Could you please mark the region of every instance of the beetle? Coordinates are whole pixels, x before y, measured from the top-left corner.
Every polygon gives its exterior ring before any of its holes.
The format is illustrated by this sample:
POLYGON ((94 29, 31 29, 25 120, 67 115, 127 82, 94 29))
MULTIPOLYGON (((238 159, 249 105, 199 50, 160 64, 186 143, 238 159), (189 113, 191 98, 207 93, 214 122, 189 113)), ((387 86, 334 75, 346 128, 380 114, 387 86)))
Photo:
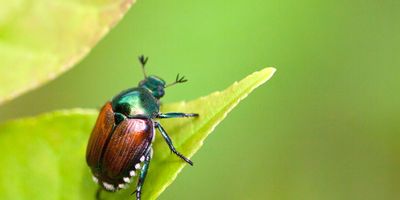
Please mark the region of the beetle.
POLYGON ((194 117, 200 116, 195 113, 183 113, 179 112, 163 113, 160 112, 160 99, 165 95, 165 88, 179 83, 183 83, 187 81, 184 77, 177 76, 175 82, 168 84, 162 79, 156 76, 147 76, 145 70, 145 66, 149 58, 142 56, 138 57, 142 68, 144 79, 139 82, 138 87, 131 88, 123 91, 110 100, 102 107, 88 142, 86 153, 86 161, 93 175, 93 180, 100 186, 96 193, 96 199, 100 199, 101 191, 105 191, 114 192, 124 188, 131 182, 134 176, 138 175, 138 179, 136 189, 132 194, 136 194, 136 199, 140 200, 143 186, 149 167, 153 152, 152 143, 154 141, 156 128, 160 132, 172 152, 189 164, 193 165, 192 161, 177 151, 174 146, 171 139, 161 124, 155 119, 171 118, 194 117))

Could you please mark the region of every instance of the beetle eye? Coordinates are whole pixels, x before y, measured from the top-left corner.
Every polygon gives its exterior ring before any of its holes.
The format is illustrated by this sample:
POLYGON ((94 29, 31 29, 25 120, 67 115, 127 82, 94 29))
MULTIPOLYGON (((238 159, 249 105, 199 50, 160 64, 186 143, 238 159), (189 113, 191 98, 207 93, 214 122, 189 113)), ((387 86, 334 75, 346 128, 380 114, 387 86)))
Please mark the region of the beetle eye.
POLYGON ((157 91, 157 95, 159 98, 163 97, 165 93, 163 88, 159 88, 157 91))

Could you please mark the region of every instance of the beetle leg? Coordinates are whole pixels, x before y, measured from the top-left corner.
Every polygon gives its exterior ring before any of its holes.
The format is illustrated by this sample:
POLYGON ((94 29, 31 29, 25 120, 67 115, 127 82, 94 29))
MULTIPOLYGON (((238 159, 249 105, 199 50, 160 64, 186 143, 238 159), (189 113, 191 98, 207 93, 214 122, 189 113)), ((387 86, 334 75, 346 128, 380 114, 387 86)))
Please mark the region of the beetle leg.
POLYGON ((197 117, 200 115, 196 113, 183 113, 175 112, 171 112, 169 113, 161 113, 156 117, 159 118, 175 118, 192 117, 197 117))
POLYGON ((193 165, 193 162, 189 159, 184 156, 176 150, 172 143, 172 141, 170 137, 168 135, 164 129, 159 122, 155 122, 155 127, 157 127, 163 137, 169 146, 170 150, 175 154, 185 161, 186 162, 191 165, 193 165))
POLYGON ((103 189, 101 189, 103 188, 99 186, 95 194, 95 199, 97 200, 101 200, 101 193, 103 189))
POLYGON ((145 158, 143 167, 141 168, 141 172, 139 177, 138 182, 136 189, 132 194, 136 193, 136 199, 139 200, 141 199, 141 195, 142 189, 147 173, 150 163, 150 161, 152 157, 152 151, 153 151, 151 147, 150 146, 148 153, 147 153, 145 158))

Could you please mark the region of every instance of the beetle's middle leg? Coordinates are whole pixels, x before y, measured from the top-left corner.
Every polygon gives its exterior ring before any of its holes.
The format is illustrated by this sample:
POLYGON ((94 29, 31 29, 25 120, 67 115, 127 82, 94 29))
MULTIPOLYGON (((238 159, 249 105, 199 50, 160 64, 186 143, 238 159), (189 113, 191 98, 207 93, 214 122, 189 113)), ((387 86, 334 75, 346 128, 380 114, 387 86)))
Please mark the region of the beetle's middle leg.
POLYGON ((157 122, 155 122, 155 128, 156 126, 167 143, 171 151, 182 159, 186 162, 191 165, 193 165, 193 162, 189 159, 187 158, 177 151, 173 145, 171 138, 168 135, 163 127, 157 122))
POLYGON ((175 112, 171 112, 169 113, 161 113, 156 117, 159 118, 182 118, 187 117, 185 118, 192 117, 197 117, 200 115, 196 113, 185 113, 175 112))

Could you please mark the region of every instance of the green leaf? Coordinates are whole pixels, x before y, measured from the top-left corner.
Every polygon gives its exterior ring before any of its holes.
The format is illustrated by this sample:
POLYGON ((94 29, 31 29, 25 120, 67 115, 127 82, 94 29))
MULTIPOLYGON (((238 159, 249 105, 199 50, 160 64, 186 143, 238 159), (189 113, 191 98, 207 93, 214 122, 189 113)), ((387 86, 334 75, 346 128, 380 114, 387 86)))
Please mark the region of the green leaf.
MULTIPOLYGON (((97 116, 97 111, 77 109, 66 111, 60 111, 42 115, 37 117, 8 122, 0 126, 0 144, 2 151, 0 158, 0 199, 92 199, 97 186, 92 182, 90 173, 85 161, 85 151, 88 138, 97 116)), ((205 139, 214 129, 238 103, 257 87, 267 81, 275 73, 275 68, 265 68, 264 70, 256 72, 239 82, 234 84, 222 92, 216 92, 193 101, 168 104, 162 107, 163 112, 173 111, 196 112, 200 114, 200 118, 190 119, 167 119, 160 121, 170 135, 177 149, 182 153, 190 157, 201 147, 205 139)), ((153 145, 155 151, 144 187, 143 199, 155 199, 173 182, 177 175, 187 164, 171 153, 162 138, 157 134, 156 139, 153 145)), ((132 199, 130 193, 134 190, 135 184, 131 184, 130 188, 114 194, 106 193, 102 195, 105 199, 132 199)))
POLYGON ((54 78, 70 68, 85 56, 86 56, 91 49, 122 17, 134 0, 37 0, 33 1, 29 0, 0 0, 0 104, 40 85, 54 78))

